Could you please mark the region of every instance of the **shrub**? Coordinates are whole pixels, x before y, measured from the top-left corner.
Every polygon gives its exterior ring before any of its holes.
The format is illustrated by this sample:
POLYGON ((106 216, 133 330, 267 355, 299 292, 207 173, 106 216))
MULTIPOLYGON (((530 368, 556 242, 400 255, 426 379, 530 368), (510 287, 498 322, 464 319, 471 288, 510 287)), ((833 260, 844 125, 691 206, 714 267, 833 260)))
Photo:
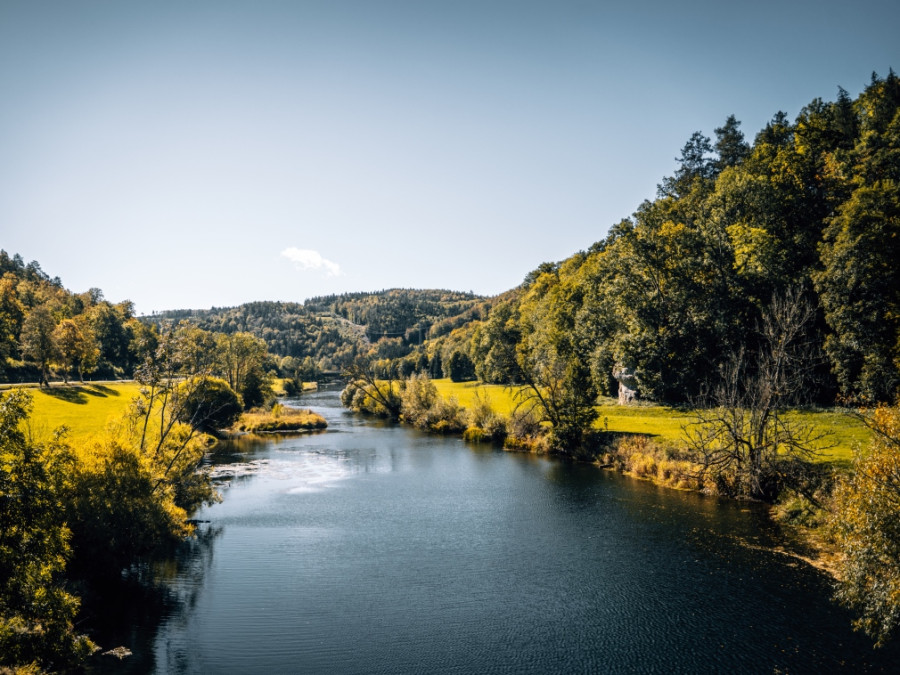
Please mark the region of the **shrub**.
POLYGON ((239 417, 243 407, 238 396, 224 379, 211 377, 199 377, 180 384, 178 390, 181 401, 177 416, 178 420, 189 424, 199 431, 214 433, 218 430, 231 426, 239 417))
POLYGON ((480 427, 474 426, 470 426, 463 432, 463 439, 468 442, 477 443, 488 441, 490 440, 488 433, 480 427))
MULTIPOLYGON (((699 476, 699 466, 684 458, 684 454, 676 448, 662 443, 647 436, 622 436, 612 444, 610 451, 599 457, 599 462, 636 477, 677 489, 699 489, 702 485, 699 476)), ((716 486, 714 492, 723 493, 730 488, 725 484, 716 486)))
POLYGON ((427 375, 421 374, 410 378, 405 382, 401 395, 401 413, 404 421, 418 428, 426 429, 435 421, 434 408, 439 398, 438 391, 427 375))

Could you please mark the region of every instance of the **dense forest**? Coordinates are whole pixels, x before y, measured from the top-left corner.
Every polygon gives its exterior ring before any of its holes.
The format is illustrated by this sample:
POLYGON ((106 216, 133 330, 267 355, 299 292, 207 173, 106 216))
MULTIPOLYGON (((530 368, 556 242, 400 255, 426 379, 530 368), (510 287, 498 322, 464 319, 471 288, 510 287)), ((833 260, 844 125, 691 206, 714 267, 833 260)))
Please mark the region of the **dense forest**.
POLYGON ((376 349, 386 357, 398 358, 409 354, 414 346, 423 342, 426 338, 439 336, 461 325, 487 316, 490 300, 473 294, 442 290, 392 289, 378 292, 344 294, 311 298, 302 303, 274 302, 254 302, 231 308, 213 308, 209 310, 174 310, 154 314, 141 320, 162 330, 184 320, 202 329, 216 333, 248 332, 265 341, 269 352, 280 357, 303 361, 309 358, 319 371, 341 371, 376 344, 376 349))
POLYGON ((804 352, 803 381, 794 391, 798 402, 892 402, 900 380, 900 81, 892 71, 885 79, 875 76, 855 101, 841 88, 834 103, 815 99, 792 122, 781 111, 748 143, 735 116, 729 116, 711 137, 695 132, 682 149, 675 174, 661 180, 655 200, 642 203, 632 217, 613 226, 606 237, 563 261, 543 263, 519 287, 497 301, 488 316, 428 341, 418 350, 429 359, 457 357, 472 363, 468 376, 491 382, 552 381, 573 390, 615 395, 622 381, 639 397, 674 403, 696 401, 718 382, 722 369, 740 359, 743 369, 754 371, 765 342, 764 319, 779 302, 810 308, 790 338, 804 352))

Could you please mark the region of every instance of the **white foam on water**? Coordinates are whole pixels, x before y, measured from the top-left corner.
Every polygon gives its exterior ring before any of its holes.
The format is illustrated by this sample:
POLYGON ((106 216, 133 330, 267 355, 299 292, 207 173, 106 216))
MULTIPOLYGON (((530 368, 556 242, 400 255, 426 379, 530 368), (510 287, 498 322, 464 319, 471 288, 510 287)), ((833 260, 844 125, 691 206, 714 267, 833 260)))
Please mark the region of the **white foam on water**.
POLYGON ((290 459, 261 459, 243 463, 230 464, 214 467, 210 475, 217 480, 231 480, 248 476, 257 476, 261 479, 287 481, 294 484, 285 491, 290 494, 299 494, 320 491, 352 475, 351 465, 346 458, 326 453, 312 452, 291 453, 290 459))

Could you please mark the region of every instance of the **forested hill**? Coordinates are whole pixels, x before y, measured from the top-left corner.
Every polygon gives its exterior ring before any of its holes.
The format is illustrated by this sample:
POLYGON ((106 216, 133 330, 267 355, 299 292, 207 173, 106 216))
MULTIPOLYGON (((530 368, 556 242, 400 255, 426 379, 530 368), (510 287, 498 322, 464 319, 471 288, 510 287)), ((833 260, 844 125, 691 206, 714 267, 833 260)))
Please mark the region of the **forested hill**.
POLYGON ((612 227, 606 237, 564 261, 543 264, 530 275, 518 294, 496 304, 488 319, 423 346, 425 356, 471 361, 470 376, 491 382, 532 381, 551 391, 582 393, 589 405, 595 392, 615 393, 614 373, 624 373, 640 396, 675 402, 692 400, 707 388, 718 386, 720 374, 739 370, 744 380, 766 366, 760 359, 778 342, 791 359, 779 362, 793 375, 792 395, 831 403, 836 400, 893 401, 900 385, 900 79, 891 71, 886 78, 875 76, 855 101, 841 88, 835 101, 812 100, 792 121, 781 111, 749 143, 733 115, 711 137, 696 131, 684 146, 674 175, 661 179, 656 200, 641 203, 632 217, 612 227))
POLYGON ((369 349, 371 343, 384 342, 382 346, 391 356, 401 356, 430 336, 437 336, 469 321, 486 317, 491 300, 474 294, 442 290, 391 289, 378 292, 342 294, 312 298, 303 303, 279 302, 253 302, 230 308, 214 308, 207 310, 174 310, 158 313, 142 319, 163 328, 181 321, 187 321, 205 330, 224 333, 249 332, 265 341, 270 352, 277 356, 300 358, 311 357, 322 370, 343 368, 358 354, 369 349))

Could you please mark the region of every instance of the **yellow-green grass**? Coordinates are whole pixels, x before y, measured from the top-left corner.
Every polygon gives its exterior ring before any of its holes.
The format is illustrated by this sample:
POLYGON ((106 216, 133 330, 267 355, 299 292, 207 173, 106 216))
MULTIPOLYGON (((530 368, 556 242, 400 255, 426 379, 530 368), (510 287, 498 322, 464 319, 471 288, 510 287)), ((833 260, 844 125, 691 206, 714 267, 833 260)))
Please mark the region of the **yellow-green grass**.
POLYGON ((459 404, 465 408, 469 408, 475 403, 476 395, 480 395, 484 399, 488 400, 494 411, 500 414, 509 415, 516 406, 517 402, 515 396, 516 389, 502 385, 486 384, 475 382, 453 382, 449 379, 437 379, 432 381, 443 398, 455 397, 459 404))
MULTIPOLYGON (((291 378, 282 378, 273 378, 272 383, 272 389, 274 394, 279 397, 282 397, 287 395, 285 388, 285 383, 291 378)), ((317 382, 302 382, 302 391, 312 391, 317 390, 318 386, 317 382)))
POLYGON ((81 440, 99 433, 104 430, 110 421, 122 415, 130 403, 139 393, 140 385, 132 382, 126 383, 87 383, 83 385, 55 385, 50 388, 28 388, 33 398, 33 409, 30 421, 31 430, 38 439, 49 438, 55 429, 64 425, 69 429, 68 437, 72 440, 81 440))
POLYGON ((293 409, 280 406, 276 406, 271 412, 245 412, 235 424, 233 430, 253 433, 307 431, 324 429, 328 426, 326 420, 321 416, 308 410, 293 409))
MULTIPOLYGON (((644 434, 675 443, 682 441, 684 437, 684 427, 697 420, 695 414, 690 410, 647 404, 620 406, 614 403, 614 399, 604 399, 602 404, 597 407, 598 415, 597 427, 624 433, 644 434)), ((871 438, 871 432, 860 420, 841 411, 817 410, 813 411, 793 411, 787 414, 789 420, 811 426, 815 434, 823 434, 822 445, 832 445, 815 458, 819 461, 846 463, 851 460, 854 448, 859 445, 865 446, 871 438)), ((495 411, 506 415, 516 406, 515 389, 501 385, 487 385, 474 382, 455 383, 446 378, 433 381, 440 394, 445 397, 454 396, 463 407, 468 407, 474 403, 477 392, 488 397, 495 411)))

